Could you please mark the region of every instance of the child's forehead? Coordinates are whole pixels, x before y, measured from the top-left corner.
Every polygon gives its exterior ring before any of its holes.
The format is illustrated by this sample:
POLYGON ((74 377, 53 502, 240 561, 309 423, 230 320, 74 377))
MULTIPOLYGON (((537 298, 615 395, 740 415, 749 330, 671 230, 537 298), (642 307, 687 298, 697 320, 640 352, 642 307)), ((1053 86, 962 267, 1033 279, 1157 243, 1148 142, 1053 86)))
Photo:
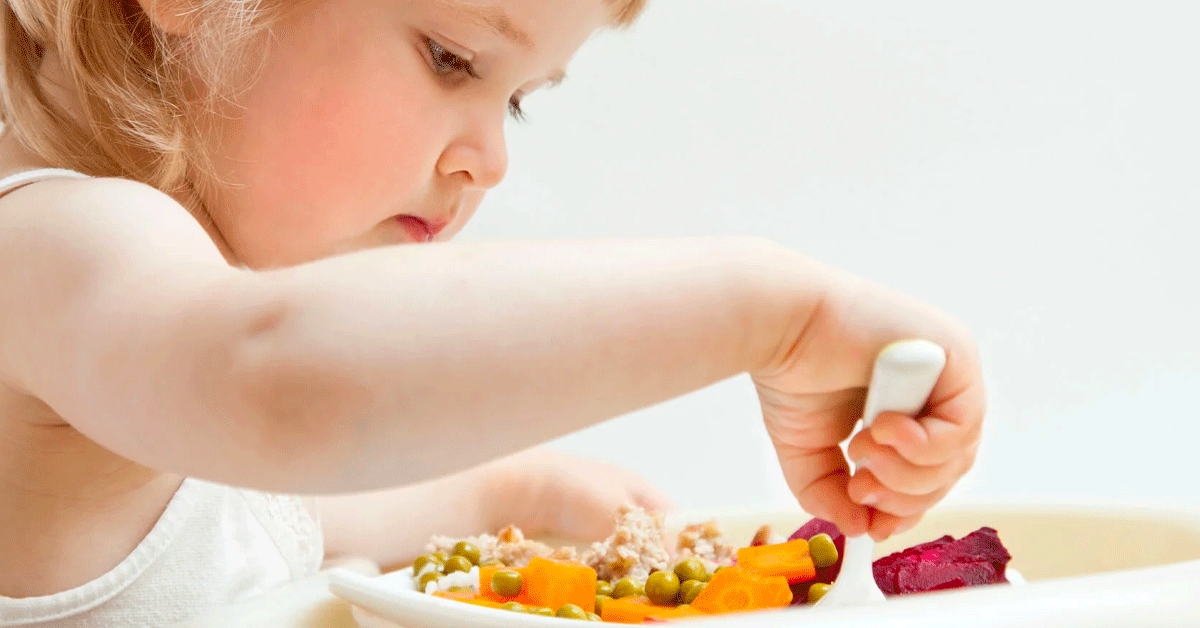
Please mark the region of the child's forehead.
POLYGON ((429 0, 436 8, 456 14, 456 16, 489 28, 508 39, 524 47, 532 47, 533 39, 527 32, 516 24, 505 7, 504 3, 493 2, 488 0, 429 0))
POLYGON ((574 10, 590 1, 603 6, 607 22, 617 18, 611 11, 616 7, 628 4, 640 4, 641 0, 543 0, 539 1, 485 0, 423 0, 429 5, 437 9, 455 13, 462 18, 490 28, 520 44, 529 45, 533 41, 522 24, 522 13, 539 12, 536 20, 539 24, 545 22, 545 12, 574 10))

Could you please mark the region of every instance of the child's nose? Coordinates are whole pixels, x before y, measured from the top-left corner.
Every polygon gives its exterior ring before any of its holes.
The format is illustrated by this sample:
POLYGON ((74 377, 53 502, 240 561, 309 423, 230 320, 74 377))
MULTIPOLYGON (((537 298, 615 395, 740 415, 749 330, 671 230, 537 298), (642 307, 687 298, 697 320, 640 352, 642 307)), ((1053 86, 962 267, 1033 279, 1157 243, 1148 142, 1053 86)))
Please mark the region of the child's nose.
POLYGON ((507 171, 508 163, 507 151, 502 121, 478 126, 452 140, 439 158, 438 171, 444 176, 464 175, 468 187, 487 189, 494 187, 502 181, 507 171))

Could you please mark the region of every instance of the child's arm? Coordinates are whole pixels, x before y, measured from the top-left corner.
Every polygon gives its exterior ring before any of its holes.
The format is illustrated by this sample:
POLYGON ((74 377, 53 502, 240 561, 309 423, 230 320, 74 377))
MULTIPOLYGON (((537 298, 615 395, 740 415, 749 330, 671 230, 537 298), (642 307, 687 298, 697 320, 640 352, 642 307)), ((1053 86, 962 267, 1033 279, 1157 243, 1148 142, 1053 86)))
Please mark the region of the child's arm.
POLYGON ((117 453, 154 468, 268 489, 309 492, 368 490, 439 477, 744 371, 778 342, 780 323, 755 321, 770 311, 750 303, 755 286, 745 262, 760 254, 742 240, 591 242, 483 246, 429 245, 380 248, 268 273, 229 268, 200 228, 177 204, 147 187, 120 181, 55 181, 16 190, 3 206, 3 334, 4 374, 66 416, 76 428, 117 453))
POLYGON ((317 501, 324 537, 326 559, 348 556, 369 558, 386 571, 404 567, 421 554, 426 543, 436 534, 459 538, 497 530, 488 507, 483 501, 482 487, 476 478, 467 473, 461 473, 405 487, 362 493, 319 497, 317 501))
MULTIPOLYGON (((442 476, 625 412, 693 390, 743 371, 764 375, 804 402, 794 411, 819 422, 834 418, 807 404, 865 385, 874 352, 898 335, 921 335, 946 345, 952 354, 935 399, 978 384, 973 349, 960 333, 921 306, 896 308, 895 299, 857 300, 854 291, 830 291, 832 273, 805 258, 759 241, 744 239, 585 242, 479 246, 430 245, 380 248, 264 274, 228 268, 200 228, 176 203, 147 187, 120 181, 44 182, 15 192, 0 208, 0 296, 0 370, 7 380, 44 400, 83 433, 127 458, 158 469, 279 491, 330 492, 376 489, 442 476)), ((827 490, 830 458, 822 454, 819 464, 792 466, 792 482, 817 488, 835 517, 860 530, 866 512, 827 490)), ((967 400, 952 418, 968 433, 978 421, 983 403, 967 400)), ((941 440, 928 446, 963 451, 960 441, 941 440)), ((844 278, 837 285, 854 288, 865 284, 844 278)), ((823 424, 823 438, 842 428, 823 424)))

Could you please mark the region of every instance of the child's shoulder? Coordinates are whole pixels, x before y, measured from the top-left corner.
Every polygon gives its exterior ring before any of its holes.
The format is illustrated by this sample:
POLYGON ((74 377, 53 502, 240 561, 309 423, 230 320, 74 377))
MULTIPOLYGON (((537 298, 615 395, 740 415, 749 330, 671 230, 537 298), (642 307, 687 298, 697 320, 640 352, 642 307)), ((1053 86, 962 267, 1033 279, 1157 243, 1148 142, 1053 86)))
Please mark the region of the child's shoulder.
POLYGON ((199 222, 174 198, 151 186, 127 179, 92 177, 74 171, 42 165, 0 163, 0 232, 8 232, 11 237, 0 237, 0 249, 12 246, 18 237, 28 243, 30 239, 52 247, 54 243, 68 243, 73 250, 105 249, 114 244, 125 249, 147 239, 161 244, 178 238, 185 247, 189 242, 212 249, 213 243, 199 222))
MULTIPOLYGON (((160 205, 182 207, 169 196, 150 186, 132 180, 117 178, 93 177, 70 169, 53 166, 25 164, 16 165, 0 163, 0 207, 24 206, 33 203, 40 207, 52 206, 61 209, 69 209, 80 205, 91 210, 103 210, 106 202, 121 198, 136 202, 150 202, 160 205)), ((13 211, 0 211, 0 218, 13 211)))

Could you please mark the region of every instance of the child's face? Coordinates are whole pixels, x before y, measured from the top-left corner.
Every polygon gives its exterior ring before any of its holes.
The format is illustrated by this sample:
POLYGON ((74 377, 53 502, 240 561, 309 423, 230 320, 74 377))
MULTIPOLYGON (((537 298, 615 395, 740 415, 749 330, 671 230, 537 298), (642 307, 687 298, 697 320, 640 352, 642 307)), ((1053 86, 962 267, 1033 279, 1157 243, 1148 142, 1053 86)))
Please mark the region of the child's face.
POLYGON ((387 244, 444 240, 459 231, 475 210, 487 190, 500 182, 508 166, 503 125, 513 103, 533 91, 553 83, 579 46, 610 18, 604 0, 321 0, 284 18, 276 27, 260 78, 238 100, 240 108, 218 123, 218 140, 212 148, 221 175, 229 184, 205 195, 204 202, 217 229, 238 261, 251 267, 289 265, 347 251, 387 244))

